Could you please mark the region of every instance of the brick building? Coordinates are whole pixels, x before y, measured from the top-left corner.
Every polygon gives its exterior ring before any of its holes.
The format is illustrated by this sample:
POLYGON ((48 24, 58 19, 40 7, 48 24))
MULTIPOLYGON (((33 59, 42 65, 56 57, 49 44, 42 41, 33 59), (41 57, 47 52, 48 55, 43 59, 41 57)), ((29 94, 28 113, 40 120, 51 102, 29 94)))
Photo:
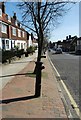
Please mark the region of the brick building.
POLYGON ((0 49, 10 50, 11 49, 15 47, 16 45, 19 49, 23 49, 26 50, 28 45, 27 46, 28 37, 27 39, 28 35, 26 30, 25 30, 17 19, 16 13, 14 13, 13 17, 11 17, 5 13, 5 7, 4 2, 0 2, 0 49))

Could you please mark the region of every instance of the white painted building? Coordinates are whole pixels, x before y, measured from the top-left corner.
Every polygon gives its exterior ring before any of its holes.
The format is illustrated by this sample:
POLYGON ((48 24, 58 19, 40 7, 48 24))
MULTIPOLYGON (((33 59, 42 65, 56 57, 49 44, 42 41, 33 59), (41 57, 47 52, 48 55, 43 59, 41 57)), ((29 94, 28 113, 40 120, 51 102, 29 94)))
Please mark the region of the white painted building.
POLYGON ((31 37, 31 34, 29 34, 28 44, 28 48, 29 47, 33 45, 33 41, 31 37))

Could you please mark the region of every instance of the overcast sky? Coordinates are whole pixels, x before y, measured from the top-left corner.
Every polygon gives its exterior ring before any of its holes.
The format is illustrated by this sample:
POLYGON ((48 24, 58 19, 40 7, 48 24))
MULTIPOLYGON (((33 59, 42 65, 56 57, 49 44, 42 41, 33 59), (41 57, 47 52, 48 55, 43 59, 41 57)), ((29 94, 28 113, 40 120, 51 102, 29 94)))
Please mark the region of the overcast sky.
MULTIPOLYGON (((77 4, 73 5, 73 6, 69 12, 60 20, 60 24, 56 27, 58 28, 56 28, 52 31, 51 32, 50 40, 53 42, 54 41, 56 41, 61 40, 61 41, 66 38, 66 36, 70 35, 75 36, 75 35, 79 36, 79 1, 77 4)), ((16 12, 19 20, 21 20, 21 14, 19 10, 18 8, 17 10, 16 3, 15 2, 11 3, 13 2, 7 2, 6 5, 6 13, 11 16, 13 16, 13 13, 16 12)))

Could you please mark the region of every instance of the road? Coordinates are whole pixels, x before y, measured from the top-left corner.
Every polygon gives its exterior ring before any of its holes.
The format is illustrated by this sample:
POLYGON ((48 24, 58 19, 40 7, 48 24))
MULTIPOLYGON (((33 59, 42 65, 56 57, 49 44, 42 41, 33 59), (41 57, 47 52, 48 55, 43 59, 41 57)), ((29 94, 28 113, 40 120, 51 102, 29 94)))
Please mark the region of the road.
POLYGON ((0 64, 0 89, 1 91, 3 87, 4 88, 5 85, 12 80, 12 79, 15 75, 13 74, 16 74, 20 72, 29 62, 34 60, 37 56, 37 51, 32 55, 31 55, 28 57, 24 57, 18 60, 11 62, 13 63, 8 64, 4 65, 6 64, 0 64), (2 76, 3 76, 3 77, 2 78, 2 76))
POLYGON ((79 106, 79 82, 80 82, 79 78, 80 74, 79 63, 80 57, 78 56, 64 53, 62 54, 53 54, 52 52, 48 52, 49 56, 50 57, 52 62, 56 68, 59 73, 61 77, 61 78, 67 87, 71 94, 74 99, 79 106))

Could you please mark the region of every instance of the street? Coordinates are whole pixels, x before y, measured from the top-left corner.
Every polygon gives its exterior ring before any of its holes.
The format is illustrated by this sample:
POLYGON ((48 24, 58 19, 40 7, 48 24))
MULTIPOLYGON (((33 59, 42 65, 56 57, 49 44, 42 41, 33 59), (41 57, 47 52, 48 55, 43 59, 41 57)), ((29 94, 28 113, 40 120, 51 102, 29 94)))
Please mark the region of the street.
POLYGON ((79 61, 80 57, 78 56, 67 54, 66 53, 60 54, 53 54, 52 52, 48 52, 50 58, 52 62, 56 68, 59 73, 61 77, 61 78, 67 87, 71 94, 74 99, 79 106, 79 73, 80 75, 79 66, 79 61))

